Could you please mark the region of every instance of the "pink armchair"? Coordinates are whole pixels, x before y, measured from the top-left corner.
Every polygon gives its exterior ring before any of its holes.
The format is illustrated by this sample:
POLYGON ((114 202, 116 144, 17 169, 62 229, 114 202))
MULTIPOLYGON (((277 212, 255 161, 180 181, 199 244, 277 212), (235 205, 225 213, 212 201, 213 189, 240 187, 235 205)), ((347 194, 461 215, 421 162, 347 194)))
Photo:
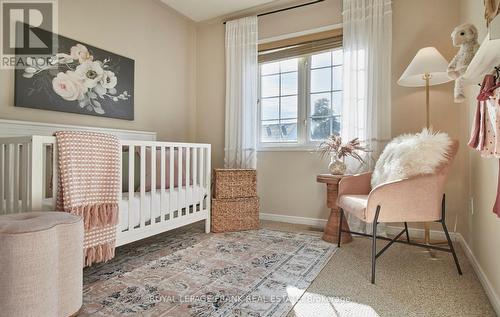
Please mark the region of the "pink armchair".
MULTIPOLYGON (((371 282, 375 284, 375 271, 376 259, 395 242, 408 244, 452 253, 458 273, 462 274, 458 260, 445 223, 445 200, 444 189, 450 166, 458 150, 458 142, 454 141, 448 152, 447 159, 433 174, 427 174, 394 181, 382 184, 372 189, 370 184, 371 180, 371 172, 358 175, 344 177, 339 183, 338 204, 340 211, 340 218, 339 238, 342 231, 360 235, 372 237, 372 271, 371 282), (449 248, 444 248, 431 245, 415 243, 410 240, 407 222, 440 222, 446 236, 449 248), (367 223, 372 223, 373 230, 372 235, 344 230, 341 225, 345 211, 367 223), (377 224, 382 223, 394 223, 402 222, 406 228, 392 239, 377 236, 377 224), (391 241, 377 253, 376 244, 377 238, 391 241), (406 241, 398 239, 406 232, 406 241)), ((338 244, 340 248, 340 238, 338 244)))

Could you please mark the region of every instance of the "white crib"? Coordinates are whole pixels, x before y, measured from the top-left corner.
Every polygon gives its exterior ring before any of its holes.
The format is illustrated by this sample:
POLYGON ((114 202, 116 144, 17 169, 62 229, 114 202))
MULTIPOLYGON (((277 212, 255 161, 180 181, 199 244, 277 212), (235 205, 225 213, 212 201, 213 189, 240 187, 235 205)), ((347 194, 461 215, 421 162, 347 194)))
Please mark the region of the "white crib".
MULTIPOLYGON (((128 175, 122 174, 122 181, 127 183, 126 188, 119 195, 119 224, 117 228, 117 246, 142 239, 198 221, 205 220, 205 231, 210 232, 211 148, 209 144, 204 144, 126 140, 120 140, 123 154, 120 158, 121 171, 128 171, 128 175), (135 178, 139 169, 139 188, 137 188, 135 178), (146 173, 149 173, 150 183, 146 184, 146 173), (160 163, 160 171, 157 170, 157 163, 160 163), (136 164, 139 156, 139 168, 136 164), (161 182, 157 182, 157 174, 161 182)), ((33 135, 24 137, 12 137, 0 138, 0 214, 45 210, 55 210, 57 183, 57 148, 54 136, 33 135)))

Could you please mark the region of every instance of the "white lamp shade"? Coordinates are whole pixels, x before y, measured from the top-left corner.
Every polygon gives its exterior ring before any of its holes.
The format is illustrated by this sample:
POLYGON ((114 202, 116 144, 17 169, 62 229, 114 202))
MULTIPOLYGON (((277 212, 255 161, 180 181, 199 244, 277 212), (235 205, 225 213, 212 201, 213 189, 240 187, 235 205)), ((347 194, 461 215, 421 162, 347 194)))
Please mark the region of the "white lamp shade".
POLYGON ((427 47, 419 50, 400 78, 397 83, 402 86, 411 87, 421 87, 426 85, 425 78, 424 79, 425 74, 430 74, 429 85, 436 85, 448 82, 452 80, 448 77, 447 72, 448 62, 439 52, 435 47, 427 47))

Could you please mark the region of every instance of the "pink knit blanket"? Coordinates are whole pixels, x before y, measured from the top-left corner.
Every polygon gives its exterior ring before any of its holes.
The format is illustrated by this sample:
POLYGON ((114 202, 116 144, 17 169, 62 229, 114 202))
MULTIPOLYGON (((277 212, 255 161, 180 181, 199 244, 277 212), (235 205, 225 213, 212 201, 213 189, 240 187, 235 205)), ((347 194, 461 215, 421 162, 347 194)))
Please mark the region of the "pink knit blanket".
POLYGON ((116 233, 116 227, 118 220, 118 196, 121 188, 120 181, 120 158, 121 152, 119 140, 114 136, 100 133, 69 131, 61 131, 55 133, 57 143, 59 174, 57 205, 57 209, 82 216, 84 220, 85 237, 84 242, 84 249, 85 265, 89 266, 93 263, 107 261, 114 257, 116 233))

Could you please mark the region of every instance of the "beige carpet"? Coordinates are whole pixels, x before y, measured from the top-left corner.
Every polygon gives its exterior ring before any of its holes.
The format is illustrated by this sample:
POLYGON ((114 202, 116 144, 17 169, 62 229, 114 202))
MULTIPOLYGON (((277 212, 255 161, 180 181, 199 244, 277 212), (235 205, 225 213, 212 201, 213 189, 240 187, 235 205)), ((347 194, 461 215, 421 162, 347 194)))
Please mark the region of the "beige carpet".
MULTIPOLYGON (((307 290, 305 294, 295 306, 288 316, 292 317, 353 316, 390 316, 405 317, 424 316, 428 317, 439 316, 469 317, 482 316, 496 316, 479 281, 460 246, 455 244, 463 272, 462 277, 457 274, 451 255, 447 253, 435 252, 434 259, 423 249, 399 244, 395 244, 377 260, 376 285, 370 284, 370 257, 371 243, 369 239, 359 237, 349 244, 345 244, 340 248, 307 290)), ((265 221, 263 227, 289 231, 315 230, 304 226, 265 221)), ((380 242, 379 247, 385 243, 380 242)))

